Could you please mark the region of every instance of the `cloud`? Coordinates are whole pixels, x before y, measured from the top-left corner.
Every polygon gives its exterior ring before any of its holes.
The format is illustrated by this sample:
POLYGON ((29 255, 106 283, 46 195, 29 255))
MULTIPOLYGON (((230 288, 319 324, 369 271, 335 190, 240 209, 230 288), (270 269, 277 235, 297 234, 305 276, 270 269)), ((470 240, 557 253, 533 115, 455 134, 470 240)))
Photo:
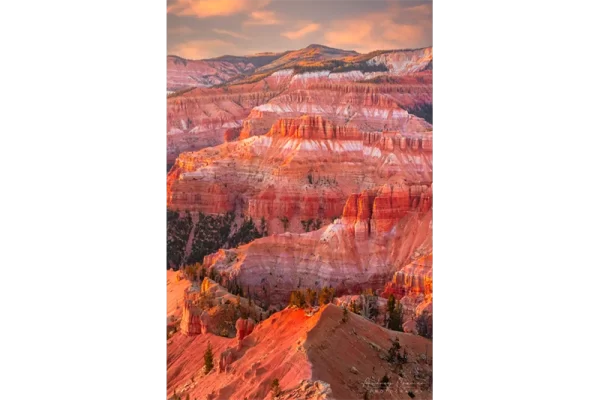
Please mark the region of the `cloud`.
POLYGON ((243 25, 277 25, 282 23, 283 21, 280 20, 273 11, 268 11, 265 10, 261 11, 253 11, 250 15, 250 19, 244 21, 243 25))
POLYGON ((287 37, 287 38, 292 40, 301 38, 308 34, 316 31, 320 29, 320 24, 315 23, 311 23, 296 31, 290 31, 282 33, 281 32, 281 36, 287 37))
POLYGON ((168 54, 175 55, 188 59, 196 60, 210 58, 237 51, 236 46, 232 43, 217 39, 212 40, 193 40, 177 44, 168 49, 168 54))
POLYGON ((173 26, 169 26, 168 29, 168 35, 171 36, 178 36, 189 35, 195 32, 196 31, 188 26, 180 25, 175 25, 173 26))
POLYGON ((331 23, 330 28, 324 35, 326 46, 351 48, 362 53, 366 53, 374 50, 412 48, 430 46, 432 41, 431 4, 403 8, 397 3, 384 12, 366 14, 362 17, 335 21, 331 23))
POLYGON ((265 7, 272 0, 170 0, 167 4, 167 13, 180 16, 193 16, 199 18, 204 18, 216 16, 226 16, 258 9, 265 7))
POLYGON ((213 29, 213 32, 224 35, 227 35, 236 38, 245 40, 249 40, 250 38, 242 34, 227 30, 221 29, 215 29, 217 28, 213 29))

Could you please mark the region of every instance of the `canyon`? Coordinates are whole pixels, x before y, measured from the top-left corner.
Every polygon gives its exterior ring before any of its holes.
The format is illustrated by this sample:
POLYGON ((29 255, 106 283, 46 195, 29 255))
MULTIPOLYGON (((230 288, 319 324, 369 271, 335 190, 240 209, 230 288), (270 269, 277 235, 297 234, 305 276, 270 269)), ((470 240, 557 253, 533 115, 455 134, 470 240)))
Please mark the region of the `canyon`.
POLYGON ((180 155, 168 174, 167 204, 170 209, 222 214, 229 212, 241 213, 255 220, 265 219, 270 233, 307 231, 305 223, 321 225, 341 216, 348 196, 384 184, 398 186, 396 197, 403 211, 417 207, 432 181, 432 126, 420 118, 408 116, 413 129, 402 131, 362 132, 354 126, 338 126, 320 116, 309 115, 296 118, 283 118, 274 123, 268 133, 180 155))
POLYGON ((310 46, 306 49, 269 56, 276 58, 271 62, 256 69, 254 57, 243 57, 194 61, 172 56, 168 58, 168 91, 174 91, 167 98, 167 162, 171 165, 179 154, 223 143, 227 129, 241 130, 241 138, 265 134, 275 121, 282 117, 296 117, 306 114, 321 115, 338 124, 354 125, 363 130, 398 129, 406 127, 407 119, 395 117, 432 104, 432 49, 373 52, 365 55, 319 46, 310 46), (380 69, 370 73, 369 69, 380 69))
POLYGON ((298 50, 242 57, 225 56, 207 60, 189 60, 168 56, 167 145, 168 272, 167 349, 167 398, 178 400, 186 396, 212 400, 233 398, 272 399, 271 383, 277 378, 282 390, 279 399, 322 399, 361 398, 367 390, 374 399, 430 399, 433 298, 433 197, 432 48, 376 51, 365 54, 315 45, 298 50), (395 339, 408 355, 403 368, 385 356, 395 339), (203 356, 210 344, 215 357, 215 369, 206 372, 203 356), (393 391, 377 392, 383 374, 392 380, 393 391), (311 291, 320 297, 295 304, 292 299, 298 291, 310 296, 311 291), (390 322, 394 312, 399 313, 394 331, 390 322))

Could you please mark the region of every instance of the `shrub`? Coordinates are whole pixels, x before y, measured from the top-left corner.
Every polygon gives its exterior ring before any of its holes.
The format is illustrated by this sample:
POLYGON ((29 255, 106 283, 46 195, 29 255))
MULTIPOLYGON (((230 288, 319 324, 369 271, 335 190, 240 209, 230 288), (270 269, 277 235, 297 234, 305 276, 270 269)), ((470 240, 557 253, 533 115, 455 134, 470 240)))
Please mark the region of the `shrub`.
POLYGON ((414 398, 415 396, 413 392, 411 391, 410 391, 407 393, 410 398, 414 398))
POLYGON ((347 322, 349 317, 348 315, 348 311, 346 307, 344 305, 343 309, 343 313, 342 322, 345 323, 347 322))

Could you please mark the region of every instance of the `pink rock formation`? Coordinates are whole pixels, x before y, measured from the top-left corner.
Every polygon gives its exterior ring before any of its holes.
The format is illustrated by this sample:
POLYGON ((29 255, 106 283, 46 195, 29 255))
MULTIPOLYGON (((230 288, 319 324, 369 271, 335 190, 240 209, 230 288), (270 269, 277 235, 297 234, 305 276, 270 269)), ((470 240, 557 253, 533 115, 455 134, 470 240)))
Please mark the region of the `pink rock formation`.
POLYGON ((222 87, 207 87, 223 82, 243 73, 253 70, 254 64, 248 61, 234 62, 208 60, 194 61, 173 57, 168 57, 168 87, 172 90, 187 87, 198 87, 185 93, 174 94, 167 100, 167 143, 168 163, 172 163, 181 152, 195 150, 224 143, 231 135, 224 132, 231 128, 241 128, 240 138, 244 139, 252 136, 265 134, 276 120, 282 117, 293 118, 308 114, 320 115, 341 126, 351 124, 364 131, 392 130, 402 132, 430 131, 431 125, 405 111, 432 102, 432 49, 378 53, 358 55, 338 50, 325 52, 309 48, 289 53, 271 63, 256 70, 256 74, 244 80, 233 81, 222 87), (290 62, 302 62, 302 57, 308 57, 312 60, 349 57, 347 61, 354 60, 387 66, 388 72, 363 72, 358 70, 338 73, 326 70, 313 72, 295 73, 290 62))
POLYGON ((197 88, 181 94, 167 98, 167 162, 172 164, 181 152, 196 150, 223 143, 228 138, 234 138, 232 134, 224 134, 230 129, 239 129, 252 108, 269 100, 278 93, 266 91, 259 87, 249 87, 244 84, 226 89, 220 88, 197 88))
POLYGON ((389 294, 393 294, 399 298, 409 294, 423 294, 427 296, 432 294, 432 272, 433 258, 432 254, 428 254, 413 261, 403 267, 395 273, 393 279, 387 284, 384 292, 384 296, 389 296, 389 294))
POLYGON ((385 186, 349 196, 343 218, 318 230, 303 234, 278 234, 256 240, 239 248, 213 254, 205 258, 204 265, 208 268, 213 267, 249 288, 256 298, 268 299, 272 303, 287 301, 290 292, 299 286, 316 288, 332 285, 339 296, 346 292, 357 293, 363 288, 383 289, 394 273, 409 262, 414 255, 430 253, 432 248, 431 235, 431 209, 422 212, 421 197, 415 198, 416 202, 401 213, 393 214, 382 214, 384 219, 378 220, 381 215, 373 212, 379 198, 390 198, 390 194, 410 192, 410 187, 385 186), (364 226, 371 227, 365 230, 364 226))
POLYGON ((417 258, 403 266, 401 269, 394 273, 392 280, 386 284, 382 296, 387 297, 391 294, 400 299, 403 306, 405 321, 415 318, 425 310, 431 315, 433 314, 432 305, 433 282, 432 273, 433 257, 431 253, 424 256, 417 258))
POLYGON ((224 142, 229 142, 235 140, 239 137, 240 133, 240 128, 230 128, 225 131, 223 136, 224 142))
POLYGON ((202 87, 211 86, 222 83, 241 73, 254 70, 254 65, 251 63, 239 62, 235 63, 224 61, 200 60, 189 60, 176 56, 167 56, 167 91, 174 91, 191 87, 202 87))
POLYGON ((226 372, 227 368, 234 360, 234 356, 233 349, 229 348, 224 351, 221 354, 219 359, 218 370, 219 373, 226 372))
POLYGON ((180 327, 181 327, 181 331, 185 336, 190 336, 208 333, 208 326, 210 318, 208 314, 200 308, 192 305, 190 301, 186 301, 184 305, 180 327))
POLYGON ((313 229, 342 215, 347 196, 387 183, 398 187, 372 205, 372 197, 363 197, 360 201, 362 214, 355 226, 363 236, 374 229, 388 230, 390 222, 418 204, 424 213, 431 207, 428 190, 432 177, 432 152, 420 146, 422 140, 431 138, 432 132, 404 134, 397 132, 361 132, 351 126, 339 126, 319 116, 305 116, 298 118, 277 120, 266 135, 233 142, 191 153, 180 154, 167 179, 168 206, 172 209, 219 213, 238 211, 258 221, 262 218, 266 219, 270 233, 305 231, 306 224, 312 220, 313 229), (372 207, 380 226, 367 226, 365 222, 372 207), (418 145, 402 147, 402 141, 418 145), (282 222, 285 217, 289 222, 287 229, 282 222), (406 182, 418 182, 407 186, 406 182))
POLYGON ((201 290, 197 285, 191 285, 188 289, 184 291, 183 308, 182 316, 180 324, 181 332, 187 336, 192 336, 201 334, 205 334, 209 332, 210 316, 207 312, 197 305, 196 301, 201 290))
POLYGON ((245 337, 249 335, 253 331, 255 324, 252 319, 245 319, 239 318, 236 322, 236 334, 238 350, 241 350, 242 346, 242 342, 245 337))

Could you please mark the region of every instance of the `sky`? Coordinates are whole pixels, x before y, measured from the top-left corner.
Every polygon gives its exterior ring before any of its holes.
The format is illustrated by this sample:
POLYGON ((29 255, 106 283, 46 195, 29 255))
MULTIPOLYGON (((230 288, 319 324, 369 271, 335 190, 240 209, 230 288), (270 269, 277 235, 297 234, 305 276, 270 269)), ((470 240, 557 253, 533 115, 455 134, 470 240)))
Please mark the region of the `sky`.
POLYGON ((167 0, 167 53, 190 59, 202 59, 226 55, 246 55, 264 52, 279 52, 303 48, 311 44, 321 44, 326 46, 365 53, 375 50, 418 48, 432 46, 432 4, 430 0, 167 0))

